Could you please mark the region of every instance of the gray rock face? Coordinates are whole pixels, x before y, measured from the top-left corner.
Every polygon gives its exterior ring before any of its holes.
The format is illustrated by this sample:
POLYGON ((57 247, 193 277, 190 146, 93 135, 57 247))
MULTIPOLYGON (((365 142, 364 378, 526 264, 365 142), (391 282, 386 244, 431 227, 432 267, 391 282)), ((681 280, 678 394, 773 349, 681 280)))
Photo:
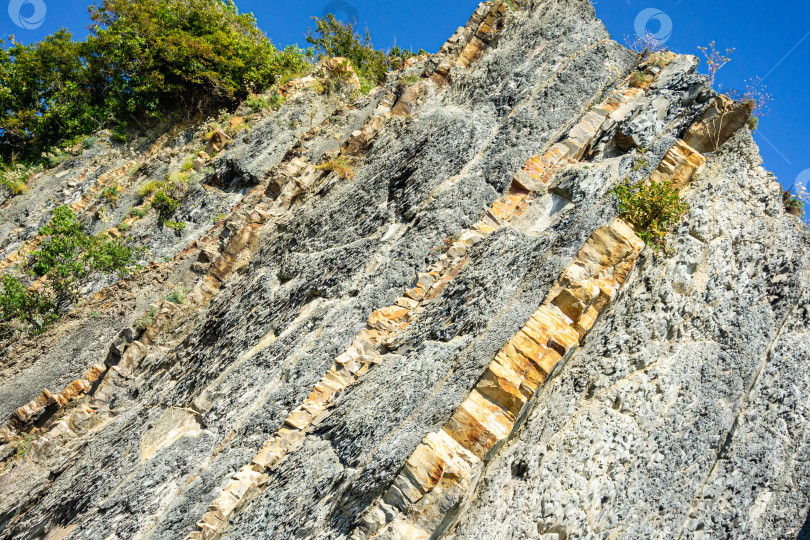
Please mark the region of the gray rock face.
MULTIPOLYGON (((425 436, 442 428, 471 392, 500 349, 524 327, 589 239, 618 216, 611 187, 622 177, 648 178, 716 97, 690 57, 677 57, 613 111, 607 97, 626 90, 626 78, 637 66, 637 57, 611 40, 588 2, 526 1, 515 11, 500 2, 486 2, 437 57, 415 61, 403 73, 423 74, 403 116, 393 105, 408 92, 398 73, 368 96, 320 95, 303 83, 279 110, 264 116, 210 162, 215 173, 190 190, 177 215, 191 224, 181 235, 151 236, 144 221, 140 237, 161 263, 91 299, 35 342, 20 343, 0 364, 0 410, 3 423, 47 388, 56 393, 105 358, 120 334, 153 305, 160 310, 153 324, 118 346, 91 389, 61 406, 48 405, 0 450, 0 538, 229 538, 356 538, 360 521, 390 487, 425 436), (270 468, 255 467, 259 480, 241 490, 240 501, 211 534, 197 522, 271 437, 290 429, 290 417, 367 325, 370 314, 401 301, 441 259, 463 261, 435 294, 411 310, 412 322, 387 336, 375 356, 270 468), (601 123, 578 153, 562 160, 522 213, 455 255, 457 236, 493 211, 527 161, 581 135, 580 120, 598 117, 601 123), (339 151, 353 159, 351 179, 315 168, 339 151), (162 301, 178 282, 195 286, 185 308, 162 301), (90 319, 89 310, 115 303, 115 315, 90 319), (229 217, 211 224, 223 207, 229 217)), ((644 250, 618 292, 574 351, 544 379, 516 427, 484 456, 474 487, 458 506, 428 509, 444 517, 438 538, 792 538, 805 526, 810 505, 807 456, 810 325, 810 234, 797 218, 785 214, 778 183, 763 169, 750 134, 744 129, 709 157, 683 191, 690 212, 669 236, 670 256, 644 250)), ((0 244, 7 254, 37 233, 2 225, 0 244)), ((25 199, 11 199, 0 213, 21 219, 25 199)), ((46 223, 53 201, 35 211, 37 224, 46 223)), ((167 165, 151 161, 149 174, 165 175, 167 165)), ((55 178, 41 182, 50 195, 58 191, 55 178)), ((378 538, 423 538, 402 533, 378 538)))
POLYGON ((545 533, 563 537, 794 538, 803 523, 808 502, 801 456, 806 455, 805 364, 808 358, 807 306, 808 256, 804 248, 808 233, 782 214, 780 186, 760 167, 756 148, 747 131, 726 144, 695 179, 686 197, 691 206, 690 214, 670 239, 674 252, 671 257, 644 256, 619 297, 558 376, 547 383, 525 427, 489 466, 479 492, 450 538, 542 538, 545 533))

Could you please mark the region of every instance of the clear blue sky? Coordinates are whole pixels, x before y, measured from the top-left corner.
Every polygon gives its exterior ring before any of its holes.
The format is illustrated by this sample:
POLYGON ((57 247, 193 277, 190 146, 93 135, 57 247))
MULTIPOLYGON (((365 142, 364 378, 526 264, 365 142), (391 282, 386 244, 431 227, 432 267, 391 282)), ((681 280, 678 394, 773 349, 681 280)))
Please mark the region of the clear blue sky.
MULTIPOLYGON (((654 0, 597 0, 595 8, 614 38, 621 42, 639 26, 667 38, 667 46, 676 52, 701 55, 696 47, 716 40, 718 48, 736 47, 731 62, 718 73, 718 81, 724 89, 745 87, 745 80, 760 77, 773 98, 769 116, 762 120, 755 137, 761 149, 766 168, 773 171, 784 186, 791 187, 798 178, 810 189, 810 154, 807 135, 810 130, 810 110, 808 97, 810 81, 810 3, 806 0, 789 0, 778 4, 749 0, 654 0)), ((463 25, 478 3, 474 0, 385 2, 365 0, 236 0, 240 10, 254 12, 260 26, 277 45, 301 43, 312 16, 319 16, 331 9, 343 20, 356 19, 361 28, 368 27, 376 46, 386 48, 394 44, 434 52, 458 26, 463 25)), ((15 21, 35 27, 44 12, 40 27, 29 29, 19 27, 8 13, 0 11, 0 36, 14 34, 17 40, 26 43, 38 40, 62 26, 69 28, 78 39, 86 36, 87 14, 85 0, 4 0, 12 12, 19 5, 22 17, 15 21)))

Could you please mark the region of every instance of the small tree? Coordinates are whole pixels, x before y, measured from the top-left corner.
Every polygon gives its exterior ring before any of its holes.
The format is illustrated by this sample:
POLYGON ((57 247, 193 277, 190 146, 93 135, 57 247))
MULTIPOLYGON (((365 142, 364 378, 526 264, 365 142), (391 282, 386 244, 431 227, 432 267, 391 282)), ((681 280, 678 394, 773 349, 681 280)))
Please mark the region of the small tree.
POLYGON ((36 288, 17 277, 8 274, 2 277, 3 289, 0 293, 0 324, 7 327, 15 322, 30 326, 36 333, 56 319, 79 299, 79 289, 93 280, 106 276, 115 275, 119 278, 128 275, 142 249, 133 248, 120 239, 113 239, 103 236, 90 236, 83 232, 73 211, 67 206, 61 206, 55 209, 52 219, 39 232, 45 238, 40 247, 33 252, 24 266, 25 274, 38 281, 36 288))
MULTIPOLYGON (((361 79, 365 79, 375 85, 384 81, 386 73, 392 69, 399 69, 406 60, 416 54, 409 50, 395 46, 386 52, 374 48, 368 30, 366 30, 364 39, 359 35, 351 23, 345 23, 335 18, 332 13, 323 18, 313 17, 316 24, 315 31, 308 29, 306 41, 314 46, 321 56, 332 57, 344 57, 350 61, 361 79)), ((418 54, 425 53, 421 49, 418 54)))
POLYGON ((37 332, 52 320, 52 316, 56 311, 56 306, 53 299, 37 291, 30 290, 15 277, 5 274, 2 279, 3 290, 0 294, 0 326, 5 330, 2 334, 13 334, 10 324, 14 321, 20 321, 31 326, 37 332))

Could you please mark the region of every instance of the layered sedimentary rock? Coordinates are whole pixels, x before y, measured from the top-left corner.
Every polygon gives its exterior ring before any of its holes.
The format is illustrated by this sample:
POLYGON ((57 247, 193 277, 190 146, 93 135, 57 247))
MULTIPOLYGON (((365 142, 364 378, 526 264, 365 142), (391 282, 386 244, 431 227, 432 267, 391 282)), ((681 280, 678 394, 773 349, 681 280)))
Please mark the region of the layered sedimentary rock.
MULTIPOLYGON (((343 63, 327 62, 311 76, 285 84, 286 104, 210 151, 214 174, 181 204, 192 225, 180 236, 148 241, 164 259, 112 287, 100 283, 88 301, 38 338, 11 349, 1 365, 0 538, 692 538, 789 538, 801 534, 810 506, 807 468, 810 234, 797 218, 784 213, 779 184, 762 166, 745 122, 749 111, 711 90, 694 57, 665 54, 643 61, 611 40, 588 2, 484 2, 436 55, 415 59, 365 98, 351 91, 323 96, 311 87, 343 63), (610 189, 625 176, 635 181, 672 181, 691 209, 668 236, 669 252, 655 254, 620 216, 610 189), (323 165, 340 155, 354 172, 344 176, 323 165), (189 291, 183 303, 165 299, 178 284, 189 291), (113 306, 114 316, 90 317, 113 306)), ((139 174, 148 177, 192 138, 179 133, 139 155, 86 156, 31 183, 44 194, 35 222, 41 224, 61 198, 85 213, 110 181, 135 190, 139 174), (75 192, 57 186, 68 175, 75 192)), ((41 240, 20 219, 17 227, 3 226, 3 265, 13 265, 41 240)), ((10 200, 0 210, 12 218, 22 212, 21 200, 10 200)))

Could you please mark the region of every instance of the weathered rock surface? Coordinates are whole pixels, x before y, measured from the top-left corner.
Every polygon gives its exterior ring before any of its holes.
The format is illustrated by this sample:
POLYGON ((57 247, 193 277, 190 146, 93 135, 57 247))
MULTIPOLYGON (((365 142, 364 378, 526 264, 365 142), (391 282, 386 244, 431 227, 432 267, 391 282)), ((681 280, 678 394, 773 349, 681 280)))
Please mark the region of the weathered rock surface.
POLYGON ((282 88, 286 104, 210 136, 204 153, 194 127, 131 154, 102 144, 34 180, 30 193, 0 207, 2 265, 16 264, 56 204, 85 201, 75 208, 97 232, 125 218, 141 182, 164 175, 187 154, 204 179, 184 192, 178 216, 190 225, 180 233, 153 230, 155 217, 134 221, 129 234, 148 245, 156 262, 126 281, 95 286, 88 301, 42 335, 7 349, 0 370, 0 538, 651 538, 795 538, 805 526, 810 506, 807 433, 810 378, 810 232, 783 209, 779 184, 764 170, 739 110, 709 88, 693 57, 669 55, 663 65, 647 65, 610 39, 587 1, 485 2, 436 55, 415 59, 366 97, 336 59, 282 88), (622 177, 674 181, 691 207, 688 216, 669 235, 670 255, 655 255, 618 216, 611 186, 622 177), (97 194, 110 181, 122 186, 113 221, 94 218, 97 194), (345 84, 332 93, 318 93, 312 84, 336 73, 345 84), (350 179, 323 166, 338 155, 353 167, 350 179), (188 294, 184 304, 164 300, 180 284, 188 294), (635 69, 647 74, 647 88, 629 87, 635 69))

